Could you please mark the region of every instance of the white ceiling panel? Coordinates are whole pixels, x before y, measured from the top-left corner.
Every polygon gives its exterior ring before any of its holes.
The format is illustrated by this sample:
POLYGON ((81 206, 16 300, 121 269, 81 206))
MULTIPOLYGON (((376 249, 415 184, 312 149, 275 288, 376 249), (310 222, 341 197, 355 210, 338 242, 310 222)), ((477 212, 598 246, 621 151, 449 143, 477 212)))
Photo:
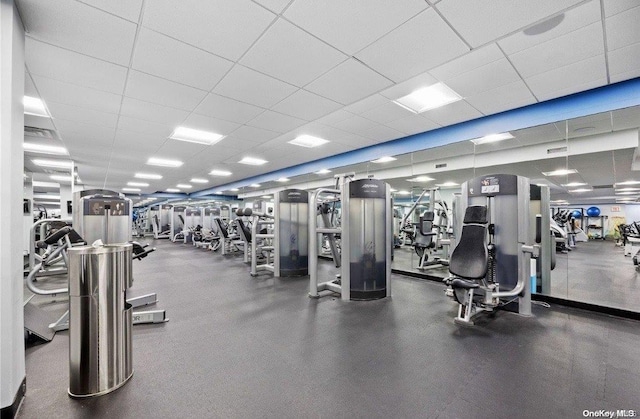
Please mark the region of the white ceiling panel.
POLYGON ((115 135, 115 139, 113 145, 114 150, 121 151, 119 152, 125 151, 129 153, 141 153, 145 159, 151 155, 163 145, 168 138, 164 137, 149 135, 118 129, 115 135))
POLYGON ((463 97, 469 97, 516 81, 521 80, 514 68, 507 59, 502 59, 471 70, 467 72, 449 79, 444 79, 445 83, 456 92, 463 97))
POLYGON ((422 87, 431 86, 439 81, 429 73, 423 73, 404 82, 396 84, 388 89, 383 90, 380 94, 388 99, 395 100, 401 97, 405 96, 422 87))
POLYGON ((361 116, 381 124, 385 124, 392 121, 414 115, 412 112, 388 100, 385 103, 375 108, 360 114, 361 116))
MULTIPOLYGON (((490 44, 474 50, 464 55, 429 71, 430 74, 440 80, 450 79, 468 72, 474 69, 482 67, 494 62, 505 58, 504 54, 496 44, 490 44)), ((434 79, 434 82, 429 84, 434 84, 437 80, 434 79)))
POLYGON ((160 77, 183 84, 207 91, 212 89, 232 67, 233 62, 212 54, 149 29, 142 28, 139 34, 133 59, 132 68, 160 77))
POLYGON ((504 35, 529 25, 581 2, 583 0, 540 0, 533 2, 526 0, 501 0, 470 2, 466 0, 443 0, 436 6, 448 22, 453 25, 465 40, 474 47, 482 45, 504 35))
POLYGON ((480 112, 474 108, 465 101, 458 101, 440 108, 424 112, 420 115, 442 126, 446 126, 465 121, 474 119, 483 116, 480 112))
POLYGON ((315 121, 315 122, 327 125, 333 125, 338 122, 342 121, 351 117, 353 113, 347 111, 343 108, 329 114, 315 121))
POLYGON ((127 68, 48 44, 35 40, 27 35, 25 42, 25 61, 30 73, 86 87, 118 94, 122 94, 126 78, 127 68))
POLYGON ((440 127, 439 125, 417 114, 414 114, 409 116, 386 123, 387 126, 399 131, 405 134, 410 135, 424 132, 432 130, 440 127))
POLYGON ((527 78, 545 72, 598 55, 604 54, 602 23, 599 21, 589 25, 517 53, 509 56, 510 60, 522 77, 527 78))
POLYGON ((354 115, 354 116, 338 122, 332 125, 333 127, 352 133, 360 135, 365 130, 376 129, 380 124, 360 116, 354 115))
POLYGON ((264 111, 264 109, 259 107, 214 94, 208 94, 206 97, 195 110, 195 113, 239 123, 243 124, 252 119, 264 111))
POLYGON ((600 1, 595 0, 587 2, 564 13, 564 18, 557 26, 542 33, 534 35, 528 35, 521 31, 515 33, 497 42, 506 54, 510 55, 548 41, 552 40, 596 22, 601 22, 601 14, 600 1))
POLYGON ((18 4, 26 30, 30 36, 36 39, 40 39, 52 44, 121 65, 129 65, 136 29, 136 24, 125 20, 82 3, 71 0, 58 0, 54 2, 31 0, 20 0, 18 4))
POLYGON ((272 11, 277 14, 280 14, 284 9, 292 0, 253 0, 256 2, 266 7, 272 11))
POLYGON ((341 104, 317 95, 302 89, 301 89, 274 106, 272 110, 288 115, 303 119, 308 121, 317 119, 342 107, 341 104))
POLYGON ((176 126, 167 124, 157 123, 121 115, 119 116, 118 123, 118 129, 159 137, 166 138, 172 133, 176 126))
POLYGON ((366 128, 359 131, 359 134, 365 137, 370 138, 378 142, 382 142, 400 138, 405 136, 405 134, 397 130, 387 126, 383 125, 376 125, 378 126, 366 128))
POLYGON ((504 85, 497 88, 480 93, 465 99, 467 102, 484 114, 488 115, 534 103, 537 102, 535 98, 527 87, 523 81, 515 81, 515 82, 504 85))
POLYGON ((25 77, 24 75, 25 83, 25 89, 24 94, 27 96, 38 97, 40 96, 31 77, 31 76, 25 69, 25 77))
POLYGON ((604 4, 605 16, 609 17, 624 11, 640 6, 636 0, 604 0, 603 3, 604 4))
MULTIPOLYGON (((210 147, 221 148, 222 146, 222 142, 212 146, 209 146, 181 141, 170 140, 165 142, 163 146, 158 149, 153 156, 154 157, 174 159, 178 159, 184 162, 184 165, 180 168, 173 169, 176 172, 183 170, 188 163, 189 158, 204 151, 210 147)), ((156 166, 147 166, 151 168, 156 166)))
POLYGON ((189 114, 189 112, 182 110, 142 101, 133 98, 125 97, 122 102, 122 106, 121 115, 133 118, 174 126, 178 126, 189 114))
POLYGON ((143 22, 144 26, 233 61, 239 59, 276 17, 273 13, 248 0, 212 0, 205 2, 197 0, 185 0, 178 2, 171 0, 155 0, 146 3, 143 22))
POLYGON ((247 123, 247 125, 253 126, 259 128, 282 133, 287 132, 304 124, 306 121, 304 120, 268 110, 247 123))
POLYGON ((383 0, 355 0, 346 2, 339 0, 328 0, 320 2, 313 0, 297 0, 285 11, 284 16, 294 23, 344 52, 350 55, 355 53, 414 16, 428 6, 423 0, 404 0, 391 2, 383 0))
POLYGON ((348 104, 361 99, 389 86, 392 82, 367 67, 354 59, 349 59, 320 77, 305 87, 306 89, 337 102, 344 104, 348 104))
POLYGON ((232 137, 236 139, 253 143, 263 143, 276 137, 280 135, 280 132, 277 132, 269 130, 246 125, 243 125, 236 130, 232 133, 232 137))
POLYGON ((55 124, 62 139, 65 145, 90 145, 111 146, 115 135, 115 128, 108 128, 90 124, 81 123, 76 121, 56 120, 55 124))
POLYGON ((428 9, 389 33, 357 54, 358 58, 387 77, 397 82, 405 80, 470 51, 466 45, 433 9, 428 9))
POLYGON ((207 92, 143 73, 134 70, 130 70, 125 95, 126 96, 132 98, 165 106, 191 111, 202 101, 207 94, 207 92))
POLYGON ((143 2, 143 0, 78 0, 82 2, 116 15, 133 22, 138 22, 143 2))
POLYGON ((55 131, 55 126, 54 126, 51 118, 25 114, 24 117, 24 126, 34 127, 36 128, 47 129, 55 131))
POLYGON ((350 145, 354 148, 358 148, 374 144, 373 140, 355 135, 336 128, 313 122, 297 128, 288 133, 284 134, 282 137, 285 141, 289 141, 300 135, 306 134, 322 138, 330 141, 331 142, 341 142, 339 143, 350 145))
POLYGON ((47 106, 55 122, 61 119, 69 121, 84 122, 94 125, 110 128, 115 128, 117 123, 118 118, 117 114, 102 112, 87 108, 85 108, 52 102, 50 101, 47 106))
POLYGON ((388 102, 388 99, 383 96, 379 94, 373 94, 373 95, 352 104, 343 108, 346 111, 353 114, 361 114, 377 107, 383 104, 388 102))
POLYGON ((240 127, 240 124, 223 120, 208 117, 196 114, 192 114, 184 121, 183 125, 190 128, 195 129, 214 132, 218 134, 227 135, 240 127))
POLYGON ((283 19, 278 19, 241 59, 240 63, 246 66, 296 86, 304 86, 349 57, 298 28, 283 19))
POLYGON ((632 45, 608 52, 608 60, 610 77, 612 83, 638 77, 640 76, 640 42, 632 45))
POLYGON ((606 84, 606 72, 604 56, 600 55, 563 67, 558 68, 526 79, 527 84, 538 99, 543 100, 580 91, 585 84, 591 86, 606 84))
POLYGON ((640 42, 640 6, 620 13, 606 19, 607 45, 608 50, 615 50, 619 48, 640 42))
POLYGON ((88 88, 43 77, 34 75, 33 80, 45 103, 49 101, 83 107, 100 111, 117 114, 119 111, 122 96, 115 94, 88 88))
POLYGON ((269 108, 296 91, 296 87, 250 69, 240 65, 235 65, 232 69, 215 88, 213 92, 223 96, 264 108, 269 108))

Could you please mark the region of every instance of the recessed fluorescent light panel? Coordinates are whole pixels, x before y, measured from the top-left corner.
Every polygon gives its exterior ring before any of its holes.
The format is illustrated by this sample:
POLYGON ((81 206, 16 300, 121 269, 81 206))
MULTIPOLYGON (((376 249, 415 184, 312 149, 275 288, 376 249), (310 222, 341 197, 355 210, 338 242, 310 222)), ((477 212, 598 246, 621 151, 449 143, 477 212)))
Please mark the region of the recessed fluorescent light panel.
POLYGON ((622 182, 619 182, 614 184, 614 187, 623 186, 636 185, 640 185, 640 181, 626 181, 622 182))
POLYGON ((252 184, 249 186, 256 188, 262 187, 260 186, 262 185, 255 183, 253 184, 252 184))
POLYGON ((211 170, 213 171, 209 172, 209 175, 216 176, 228 176, 232 175, 232 172, 223 170, 211 170))
POLYGON ((435 185, 437 186, 442 187, 452 187, 459 186, 459 184, 455 182, 447 182, 439 184, 435 185))
POLYGON ((59 184, 57 183, 51 182, 37 181, 33 181, 32 184, 33 187, 50 188, 59 188, 59 184))
POLYGON ((640 192, 630 192, 632 191, 622 192, 616 191, 615 194, 618 195, 640 195, 640 192))
POLYGON ((392 102, 414 113, 420 113, 443 106, 460 100, 463 98, 443 83, 437 83, 431 86, 421 88, 392 102))
POLYGON ((586 183, 582 182, 573 182, 569 183, 560 185, 566 188, 576 187, 588 185, 586 183))
POLYGON ((43 101, 39 98, 27 96, 24 96, 23 101, 24 109, 24 113, 26 114, 44 117, 50 117, 47 111, 43 101))
POLYGON ((121 189, 123 190, 121 191, 130 192, 139 192, 142 190, 138 188, 125 187, 121 189))
POLYGON ((147 163, 148 165, 152 165, 166 167, 179 167, 183 165, 183 162, 176 160, 166 159, 152 157, 148 159, 147 163))
POLYGON ((511 133, 507 132, 503 133, 493 134, 488 135, 478 138, 470 140, 472 142, 477 145, 497 142, 509 139, 513 139, 515 137, 511 133))
POLYGON ((148 187, 149 185, 149 183, 141 182, 128 182, 127 184, 128 186, 139 187, 148 187))
POLYGON ((137 173, 135 173, 134 176, 135 178, 144 179, 157 180, 162 179, 162 176, 157 174, 137 173))
POLYGON ((290 144, 310 148, 316 147, 320 146, 329 142, 330 141, 320 138, 309 135, 301 135, 294 139, 288 142, 290 144))
POLYGON ((195 183, 199 183, 201 184, 208 183, 208 181, 207 179, 199 178, 192 178, 190 181, 190 182, 195 183))
POLYGON ((250 165, 262 165, 266 163, 267 163, 267 161, 262 159, 250 157, 243 157, 245 158, 241 159, 238 163, 250 165))
POLYGON ((285 177, 282 177, 276 180, 278 182, 286 182, 290 181, 290 179, 285 177))
POLYGON ((316 172, 315 173, 319 175, 321 175, 331 173, 331 170, 327 169, 322 169, 316 172))
POLYGON ((236 192, 240 190, 239 188, 234 188, 229 190, 232 191, 236 192))
POLYGON ((169 138, 176 140, 190 142, 200 144, 208 145, 212 145, 218 142, 225 137, 223 135, 211 132, 198 130, 185 127, 177 127, 169 138))
POLYGON ((164 191, 172 193, 176 193, 181 192, 180 189, 170 188, 168 188, 164 191))
POLYGON ((72 177, 71 176, 61 175, 50 175, 49 177, 50 179, 62 182, 70 182, 72 181, 72 177))
POLYGON ((640 188, 627 187, 625 188, 616 188, 616 192, 627 192, 636 191, 640 191, 640 188))
POLYGON ((178 188, 188 189, 192 188, 192 185, 188 184, 179 184, 175 186, 178 188))
POLYGON ((33 163, 39 166, 66 169, 72 169, 73 161, 58 160, 36 159, 32 159, 33 163))
POLYGON ((407 181, 412 182, 426 182, 436 180, 432 178, 427 176, 418 176, 413 178, 407 179, 407 181))
POLYGON ((23 145, 24 150, 28 152, 45 154, 56 155, 68 155, 68 151, 64 147, 58 146, 46 145, 33 143, 29 143, 25 142, 23 145))
POLYGON ((401 190, 397 192, 397 194, 402 195, 407 195, 411 194, 411 192, 406 190, 401 190))
POLYGON ((548 172, 543 172, 541 173, 545 176, 561 176, 571 174, 578 173, 576 169, 561 169, 557 170, 548 172))
POLYGON ((375 160, 370 161, 373 163, 385 163, 397 160, 395 157, 387 156, 385 156, 375 160))
POLYGON ((570 193, 580 193, 589 192, 593 190, 593 188, 587 187, 583 188, 581 188, 570 190, 567 191, 570 193))

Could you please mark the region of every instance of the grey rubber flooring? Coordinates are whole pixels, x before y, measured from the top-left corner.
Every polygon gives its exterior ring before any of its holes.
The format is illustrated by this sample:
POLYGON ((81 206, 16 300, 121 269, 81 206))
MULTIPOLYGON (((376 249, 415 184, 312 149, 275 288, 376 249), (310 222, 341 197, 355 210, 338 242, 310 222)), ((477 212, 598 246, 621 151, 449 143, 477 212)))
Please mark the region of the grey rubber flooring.
MULTIPOLYGON (((134 295, 157 290, 161 308, 167 308, 169 323, 134 327, 134 377, 123 388, 103 397, 79 401, 68 398, 68 333, 58 333, 52 342, 27 349, 27 396, 18 415, 22 418, 356 418, 580 418, 587 409, 640 409, 640 323, 561 307, 534 307, 535 318, 523 318, 505 311, 483 320, 474 328, 461 328, 453 323, 457 305, 443 295, 443 284, 393 275, 393 298, 369 302, 343 302, 333 297, 307 298, 308 278, 276 279, 267 274, 252 279, 240 256, 224 256, 178 244, 159 242, 157 251, 141 262, 134 262, 134 295)), ((329 276, 330 261, 322 264, 329 276)))

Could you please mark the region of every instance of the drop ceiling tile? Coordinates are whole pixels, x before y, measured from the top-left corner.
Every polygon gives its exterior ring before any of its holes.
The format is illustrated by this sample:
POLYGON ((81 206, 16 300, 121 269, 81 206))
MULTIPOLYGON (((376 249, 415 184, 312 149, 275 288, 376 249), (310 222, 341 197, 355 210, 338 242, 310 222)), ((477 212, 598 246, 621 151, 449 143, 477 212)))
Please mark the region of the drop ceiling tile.
POLYGON ((255 127, 282 133, 287 132, 304 124, 307 121, 276 112, 270 111, 266 111, 246 124, 255 127))
POLYGON ((292 0, 254 0, 258 3, 266 7, 272 11, 277 14, 280 14, 284 9, 290 2, 292 0))
POLYGON ((557 26, 545 32, 533 36, 526 34, 522 31, 517 32, 499 41, 498 43, 507 56, 518 52, 549 41, 594 23, 601 22, 601 10, 599 1, 589 1, 564 13, 564 18, 557 26))
POLYGON ((71 121, 82 122, 94 125, 101 126, 108 128, 115 128, 117 123, 118 118, 117 114, 102 112, 86 108, 62 104, 49 101, 47 106, 55 122, 60 119, 71 121))
POLYGON ((622 12, 606 19, 607 49, 611 51, 633 44, 640 42, 640 25, 637 23, 640 22, 640 6, 632 9, 622 12))
POLYGON ((143 25, 149 28, 236 62, 276 17, 273 13, 248 0, 213 0, 204 2, 197 0, 186 0, 178 2, 171 0, 155 0, 146 4, 143 25))
POLYGON ((133 98, 125 97, 123 100, 121 114, 128 117, 174 126, 178 126, 189 114, 189 112, 183 110, 177 109, 138 100, 133 98))
POLYGON ((510 60, 522 77, 527 78, 545 72, 598 55, 604 54, 602 23, 599 21, 592 24, 553 39, 509 56, 510 60))
POLYGON ((502 59, 477 68, 450 79, 444 79, 445 83, 462 97, 468 97, 486 91, 520 80, 519 76, 507 59, 502 59))
POLYGON ((382 105, 388 101, 388 99, 381 95, 376 93, 366 98, 351 104, 343 108, 346 112, 353 114, 361 114, 382 105))
POLYGON ((262 143, 272 139, 280 135, 280 133, 274 131, 268 130, 246 125, 243 125, 236 130, 230 135, 237 140, 243 140, 239 142, 262 143))
POLYGON ((391 81, 376 73, 354 59, 349 59, 323 75, 308 85, 307 84, 306 89, 327 98, 346 105, 370 95, 392 84, 391 81))
POLYGON ((490 2, 476 2, 470 3, 465 0, 443 0, 436 6, 444 17, 472 47, 477 47, 509 33, 529 25, 581 2, 581 0, 541 0, 534 2, 526 0, 494 0, 490 2))
POLYGON ((479 111, 474 108, 465 101, 458 101, 445 106, 422 113, 421 115, 439 125, 443 126, 453 125, 453 124, 470 120, 483 116, 479 111))
POLYGON ((378 125, 376 126, 362 129, 358 134, 367 138, 370 138, 378 142, 382 142, 389 141, 394 139, 401 138, 405 136, 405 134, 397 130, 387 126, 383 125, 378 125))
POLYGON ((30 73, 86 87, 118 94, 122 94, 126 80, 127 68, 101 60, 41 42, 27 36, 25 40, 25 61, 30 73))
POLYGON ((392 31, 357 54, 357 58, 387 77, 397 82, 405 80, 468 52, 469 48, 463 42, 433 9, 428 9, 392 31), (432 42, 435 38, 438 42, 432 42))
POLYGON ((385 124, 392 121, 413 115, 415 114, 405 108, 399 106, 391 101, 387 100, 384 104, 361 114, 364 117, 380 124, 385 124))
POLYGON ((148 135, 130 131, 118 129, 115 135, 115 139, 113 146, 115 150, 124 151, 131 153, 144 153, 144 158, 146 159, 154 153, 167 141, 167 137, 152 135, 148 135))
POLYGON ((531 93, 523 81, 517 81, 499 87, 495 89, 489 90, 470 97, 464 98, 467 102, 484 114, 488 115, 534 103, 537 101, 531 93))
POLYGON ((56 125, 59 134, 65 145, 75 144, 90 145, 111 146, 115 135, 115 128, 107 128, 75 121, 57 120, 56 125))
POLYGON ((194 113, 226 120, 243 124, 252 119, 264 111, 264 109, 259 107, 214 94, 209 94, 195 110, 194 113))
POLYGON ((636 0, 604 0, 604 6, 605 16, 609 17, 622 12, 640 6, 636 0))
POLYGON ((26 71, 25 72, 25 77, 24 75, 25 85, 25 89, 24 94, 27 96, 35 97, 39 97, 39 95, 37 91, 34 83, 32 79, 30 74, 26 71))
POLYGON ((208 117, 196 114, 192 114, 184 121, 183 125, 190 128, 201 130, 209 131, 224 135, 228 135, 239 127, 240 127, 240 124, 223 120, 208 117))
POLYGON ((267 31, 251 48, 241 60, 241 64, 283 81, 300 87, 307 84, 349 57, 337 50, 282 19, 278 19, 267 31))
POLYGON ((371 130, 376 128, 380 126, 380 124, 360 116, 355 115, 351 117, 339 122, 334 124, 334 127, 347 132, 358 135, 366 137, 366 136, 362 134, 365 131, 371 130))
POLYGON ((315 122, 320 123, 326 125, 333 125, 350 117, 354 115, 343 108, 316 120, 315 122))
POLYGON ((395 100, 401 97, 405 96, 422 87, 430 86, 437 83, 437 79, 428 73, 423 73, 404 82, 395 85, 387 89, 384 90, 379 94, 390 100, 395 100))
MULTIPOLYGON (((177 159, 184 162, 183 167, 188 164, 188 159, 204 151, 210 147, 215 147, 223 143, 219 143, 213 146, 209 146, 198 144, 179 141, 168 141, 154 153, 153 157, 173 159, 177 159)), ((157 166, 146 166, 149 168, 154 168, 157 166)))
POLYGON ((138 22, 142 6, 143 0, 123 0, 119 1, 107 0, 78 0, 84 3, 88 4, 112 14, 116 15, 133 22, 138 22))
POLYGON ((600 55, 579 62, 528 78, 525 81, 535 95, 540 100, 544 100, 565 95, 583 90, 582 87, 587 86, 594 87, 601 84, 606 84, 606 72, 604 56, 600 55))
POLYGON ((409 116, 386 123, 387 126, 408 135, 410 135, 424 132, 439 128, 439 125, 417 114, 414 114, 409 116))
POLYGON ((608 53, 608 58, 610 77, 612 83, 638 77, 640 76, 640 42, 626 47, 623 47, 608 53))
POLYGON ((359 0, 351 1, 331 0, 320 2, 312 0, 297 0, 285 11, 284 15, 287 19, 349 55, 354 54, 429 6, 425 2, 416 0, 406 0, 399 2, 391 2, 383 0, 359 0))
POLYGON ((232 67, 233 62, 212 54, 149 29, 142 28, 139 34, 133 60, 132 68, 163 78, 203 90, 210 91, 232 67))
POLYGON ((52 121, 51 118, 45 117, 41 117, 33 115, 24 114, 24 127, 31 127, 52 130, 56 131, 52 121))
POLYGON ((236 65, 232 69, 215 88, 213 92, 223 96, 264 108, 269 108, 293 93, 297 90, 294 86, 283 82, 240 65, 236 65))
POLYGON ((119 110, 122 96, 115 94, 88 88, 39 76, 34 75, 33 80, 45 103, 49 101, 83 107, 100 111, 117 114, 119 110))
POLYGON ((126 96, 132 98, 165 106, 191 111, 202 101, 207 94, 207 92, 143 73, 134 70, 130 70, 125 95, 126 96))
POLYGON ((307 120, 315 120, 325 115, 342 107, 342 105, 338 103, 314 94, 302 89, 301 89, 274 106, 272 110, 302 119, 307 120))
POLYGON ((176 126, 167 124, 157 123, 121 115, 119 116, 118 123, 118 129, 132 132, 150 135, 158 137, 167 138, 172 133, 176 126))
POLYGON ((19 5, 19 10, 29 36, 77 52, 118 64, 128 66, 136 32, 136 24, 122 19, 82 3, 71 0, 58 0, 54 2, 31 0, 20 0, 19 5))

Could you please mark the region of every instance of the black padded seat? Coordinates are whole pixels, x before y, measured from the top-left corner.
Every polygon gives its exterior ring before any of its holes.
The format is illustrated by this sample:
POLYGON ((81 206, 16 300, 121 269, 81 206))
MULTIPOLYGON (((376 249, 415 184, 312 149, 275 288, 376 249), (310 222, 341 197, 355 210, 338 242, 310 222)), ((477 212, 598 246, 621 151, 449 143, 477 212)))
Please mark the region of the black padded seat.
POLYGON ((61 239, 67 235, 72 231, 72 228, 68 226, 61 228, 48 236, 44 239, 44 243, 47 245, 51 245, 56 243, 61 239))

